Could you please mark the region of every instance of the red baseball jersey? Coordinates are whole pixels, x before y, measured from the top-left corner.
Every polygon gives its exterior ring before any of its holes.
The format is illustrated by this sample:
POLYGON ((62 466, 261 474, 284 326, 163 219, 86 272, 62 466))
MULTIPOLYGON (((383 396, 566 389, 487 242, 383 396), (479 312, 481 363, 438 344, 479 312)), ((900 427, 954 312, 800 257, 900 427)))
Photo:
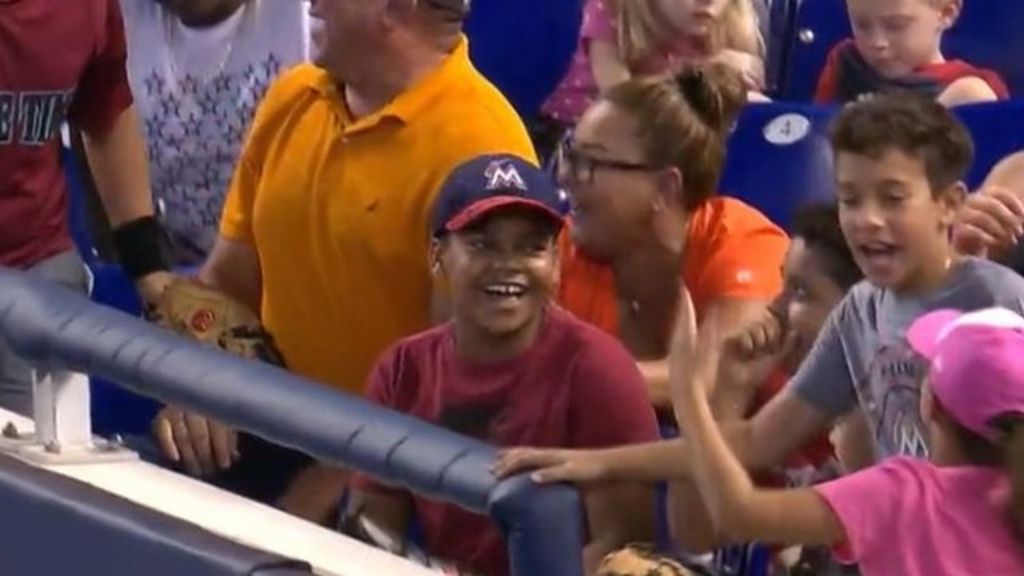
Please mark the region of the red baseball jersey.
POLYGON ((126 52, 123 26, 118 0, 0 0, 0 265, 24 268, 73 247, 67 221, 66 184, 59 160, 59 131, 65 119, 88 133, 103 134, 132 102, 125 66, 126 52))
MULTIPOLYGON (((374 402, 499 446, 522 446, 592 448, 653 441, 659 437, 656 422, 643 381, 632 357, 616 339, 559 308, 550 307, 534 345, 519 357, 492 364, 473 364, 456 356, 453 331, 449 324, 403 340, 383 356, 371 374, 367 393, 374 402)), ((496 525, 488 519, 452 505, 414 497, 415 512, 422 525, 426 549, 432 555, 485 574, 499 576, 509 573, 504 542, 496 525)), ((386 492, 394 490, 358 474, 352 486, 365 491, 386 492)))

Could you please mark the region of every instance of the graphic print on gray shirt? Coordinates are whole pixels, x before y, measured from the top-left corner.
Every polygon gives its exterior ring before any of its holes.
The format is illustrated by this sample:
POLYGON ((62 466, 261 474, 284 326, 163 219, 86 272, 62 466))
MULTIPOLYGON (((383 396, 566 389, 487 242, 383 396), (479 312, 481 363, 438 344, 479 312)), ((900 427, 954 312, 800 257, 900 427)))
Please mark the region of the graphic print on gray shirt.
POLYGON ((910 350, 905 339, 905 331, 915 319, 925 313, 940 309, 970 311, 999 305, 1024 315, 1024 279, 1006 267, 984 260, 968 258, 955 265, 946 285, 927 296, 902 297, 864 281, 855 286, 831 314, 809 355, 791 381, 790 386, 800 398, 831 417, 844 415, 860 405, 873 432, 878 459, 895 455, 928 457, 927 435, 919 410, 920 385, 928 366, 910 350))

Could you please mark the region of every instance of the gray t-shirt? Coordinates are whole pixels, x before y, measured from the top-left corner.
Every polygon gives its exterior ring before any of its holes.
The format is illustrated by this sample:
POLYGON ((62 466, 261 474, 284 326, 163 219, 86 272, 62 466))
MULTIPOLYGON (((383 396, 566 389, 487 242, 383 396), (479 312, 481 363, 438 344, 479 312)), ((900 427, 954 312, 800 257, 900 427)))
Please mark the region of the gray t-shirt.
POLYGON ((810 353, 789 385, 800 398, 830 416, 839 417, 860 405, 873 432, 878 458, 896 455, 924 457, 928 455, 927 435, 919 410, 920 384, 926 372, 927 364, 909 349, 905 339, 905 332, 913 320, 925 313, 940 309, 975 310, 999 305, 1024 315, 1024 279, 1006 267, 984 260, 970 258, 962 261, 955 267, 946 286, 924 297, 899 297, 889 290, 878 288, 865 281, 855 286, 832 313, 810 353))

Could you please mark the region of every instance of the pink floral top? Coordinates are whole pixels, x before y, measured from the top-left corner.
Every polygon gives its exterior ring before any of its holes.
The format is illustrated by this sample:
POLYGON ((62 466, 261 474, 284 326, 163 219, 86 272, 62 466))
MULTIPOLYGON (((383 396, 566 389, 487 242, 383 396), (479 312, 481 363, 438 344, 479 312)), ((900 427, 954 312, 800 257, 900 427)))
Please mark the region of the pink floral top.
MULTIPOLYGON (((543 106, 541 113, 566 125, 574 125, 599 94, 599 88, 592 71, 589 48, 591 43, 596 40, 616 45, 618 40, 618 30, 611 0, 586 0, 578 47, 566 76, 543 106)), ((700 58, 688 38, 681 38, 656 50, 632 67, 631 72, 638 75, 670 73, 677 71, 684 63, 700 58)))

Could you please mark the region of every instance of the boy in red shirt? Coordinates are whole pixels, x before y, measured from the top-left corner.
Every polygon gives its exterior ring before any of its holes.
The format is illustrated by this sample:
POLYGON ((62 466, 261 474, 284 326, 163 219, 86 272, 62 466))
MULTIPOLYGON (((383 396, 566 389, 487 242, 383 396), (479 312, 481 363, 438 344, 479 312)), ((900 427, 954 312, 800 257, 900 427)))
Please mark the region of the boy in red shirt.
POLYGON ((872 93, 894 89, 918 91, 931 95, 947 106, 1009 98, 1007 87, 995 72, 975 67, 961 60, 946 60, 941 51, 942 34, 956 22, 962 6, 962 0, 846 0, 854 38, 842 41, 832 49, 818 83, 814 99, 818 103, 846 103, 872 93))
MULTIPOLYGON (((432 263, 451 295, 453 321, 401 341, 383 355, 371 374, 367 392, 375 402, 500 446, 531 445, 585 448, 656 440, 657 428, 641 377, 630 354, 612 336, 580 321, 550 301, 558 277, 557 236, 563 224, 564 197, 547 175, 524 160, 504 154, 476 158, 456 169, 441 190, 432 216, 432 263)), ((422 527, 426 552, 478 573, 500 576, 508 573, 508 563, 499 529, 487 518, 382 485, 364 476, 354 477, 350 507, 392 535, 405 535, 414 512, 422 527)), ((588 488, 584 495, 590 541, 583 552, 588 574, 606 553, 634 539, 651 537, 654 498, 649 488, 625 484, 588 488)))

